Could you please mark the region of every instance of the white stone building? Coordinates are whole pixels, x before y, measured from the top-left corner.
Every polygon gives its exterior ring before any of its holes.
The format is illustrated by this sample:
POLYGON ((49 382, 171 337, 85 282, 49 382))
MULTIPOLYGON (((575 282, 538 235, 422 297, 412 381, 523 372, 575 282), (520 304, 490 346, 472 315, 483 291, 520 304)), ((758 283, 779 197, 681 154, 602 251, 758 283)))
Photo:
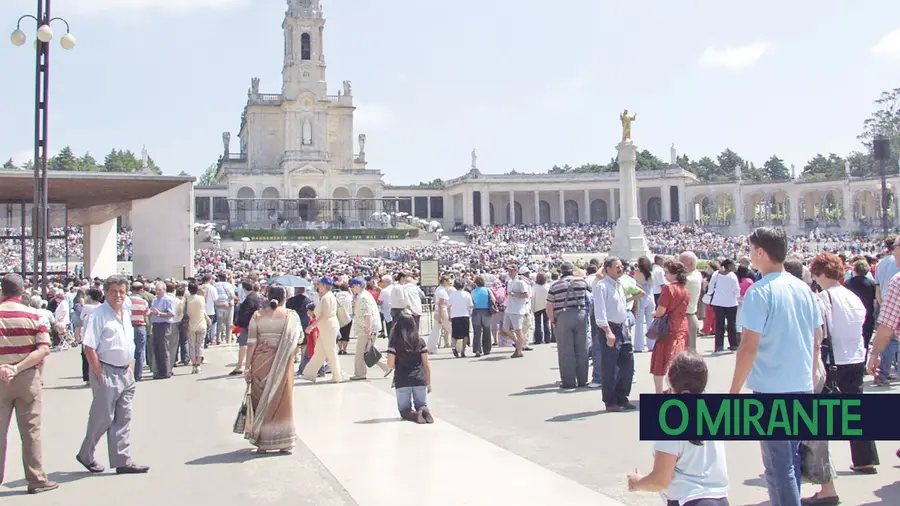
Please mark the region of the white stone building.
MULTIPOLYGON (((283 26, 285 43, 282 89, 278 94, 261 94, 259 79, 253 78, 239 128, 236 152, 232 152, 231 133, 223 133, 224 151, 219 163, 218 186, 195 188, 196 220, 213 221, 230 228, 303 228, 315 223, 319 226, 364 227, 372 225, 372 213, 397 211, 440 222, 448 230, 456 224, 615 222, 619 215, 619 173, 563 174, 482 174, 473 150, 471 168, 466 174, 437 186, 385 186, 380 171, 367 168, 364 134, 357 137, 359 151, 354 152, 353 93, 348 80, 336 94, 328 95, 324 43, 325 20, 319 0, 289 0, 283 26)), ((880 180, 848 177, 837 181, 807 181, 800 179, 762 183, 736 182, 705 184, 675 164, 676 154, 673 145, 670 169, 637 172, 638 214, 643 221, 701 221, 728 234, 740 234, 759 224, 784 225, 792 234, 820 228, 826 230, 847 230, 879 225, 881 205, 880 180)), ((891 176, 888 181, 891 224, 896 222, 900 176, 891 176)))

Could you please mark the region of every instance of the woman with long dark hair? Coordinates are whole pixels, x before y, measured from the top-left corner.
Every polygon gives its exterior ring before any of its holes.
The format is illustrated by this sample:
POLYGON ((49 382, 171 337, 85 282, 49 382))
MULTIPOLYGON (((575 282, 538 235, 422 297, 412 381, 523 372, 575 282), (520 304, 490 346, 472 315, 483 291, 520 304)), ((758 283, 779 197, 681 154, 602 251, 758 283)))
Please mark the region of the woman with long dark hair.
POLYGON ((653 377, 656 393, 663 393, 663 381, 667 374, 672 360, 686 348, 688 329, 687 309, 690 295, 686 287, 687 278, 683 264, 677 261, 667 261, 664 266, 665 278, 668 283, 662 286, 662 291, 656 308, 653 314, 654 318, 667 317, 669 326, 666 338, 658 342, 652 352, 650 364, 650 372, 653 377))
MULTIPOLYGON (((662 492, 668 506, 728 506, 728 477, 724 441, 657 441, 654 445, 654 466, 650 474, 646 476, 636 473, 628 476, 628 491, 662 492)), ((708 378, 708 369, 702 357, 693 350, 683 351, 671 362, 668 373, 670 393, 698 395, 705 391, 708 378)))
POLYGON ((251 319, 248 331, 248 350, 244 373, 250 388, 250 394, 254 410, 253 424, 247 428, 246 437, 260 452, 277 451, 288 453, 294 447, 297 436, 293 420, 293 377, 294 360, 300 345, 302 334, 299 316, 292 310, 285 308, 286 290, 282 285, 272 284, 267 290, 268 305, 255 313, 251 319))
POLYGON ((388 356, 388 369, 395 369, 394 378, 398 409, 403 419, 420 423, 433 423, 433 418, 427 405, 427 394, 432 391, 431 374, 426 343, 419 335, 418 328, 412 313, 405 309, 395 318, 389 341, 388 356))

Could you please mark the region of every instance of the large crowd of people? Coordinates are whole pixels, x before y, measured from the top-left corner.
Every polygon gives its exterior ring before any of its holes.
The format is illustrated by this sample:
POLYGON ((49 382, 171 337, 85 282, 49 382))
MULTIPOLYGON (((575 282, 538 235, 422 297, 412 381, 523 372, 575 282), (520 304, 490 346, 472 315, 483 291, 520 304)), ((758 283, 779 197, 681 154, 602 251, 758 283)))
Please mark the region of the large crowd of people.
MULTIPOLYGON (((76 264, 82 262, 84 249, 84 232, 82 227, 55 227, 49 232, 48 249, 48 262, 54 264, 64 264, 68 258, 69 264, 76 264)), ((18 238, 21 229, 0 229, 0 272, 21 272, 23 241, 18 238)), ((117 261, 131 261, 133 257, 133 237, 131 229, 123 228, 118 231, 117 240, 117 261)), ((30 269, 33 259, 32 241, 30 237, 31 228, 24 228, 24 240, 26 263, 30 269)))
MULTIPOLYGON (((713 336, 714 354, 736 353, 732 394, 746 388, 765 393, 818 392, 861 394, 864 374, 872 374, 877 387, 889 387, 896 379, 900 311, 900 240, 820 235, 788 238, 780 228, 762 228, 747 237, 729 238, 693 225, 647 224, 648 240, 657 255, 628 262, 609 256, 577 265, 565 260, 564 253, 609 251, 611 225, 468 227, 465 242, 446 239, 424 247, 379 247, 369 256, 356 256, 326 248, 290 247, 197 250, 194 277, 187 280, 112 277, 108 279, 55 278, 45 298, 17 275, 4 276, 0 304, 0 331, 15 325, 28 331, 0 334, 0 345, 31 352, 0 354, 0 389, 25 393, 40 377, 28 371, 40 366, 50 347, 82 346, 82 379, 92 387, 95 403, 78 461, 92 473, 104 470, 94 457, 96 443, 108 430, 119 448, 127 448, 129 408, 109 401, 127 398, 136 381, 169 379, 177 366, 200 375, 206 347, 237 343, 240 357, 232 374, 246 376, 253 418, 238 419, 234 428, 261 452, 289 452, 296 442, 292 404, 293 378, 365 381, 372 366, 393 377, 400 418, 425 425, 435 420, 428 405, 432 377, 429 357, 444 350, 461 360, 507 350, 511 359, 526 359, 534 347, 556 342, 561 389, 597 388, 608 412, 635 411, 631 390, 635 374, 651 374, 656 392, 704 393, 707 373, 703 357, 697 351, 697 336, 713 336), (440 259, 438 287, 420 287, 419 260, 440 259), (338 358, 356 338, 354 373, 345 375, 338 358), (651 353, 650 371, 635 371, 633 353, 651 353), (773 298, 804 311, 771 311, 773 298), (386 359, 377 348, 377 337, 387 337, 386 359), (655 322, 666 317, 665 329, 655 322)), ((727 444, 658 443, 652 474, 628 476, 630 490, 662 491, 667 500, 694 506, 728 504, 727 444)), ((772 505, 839 504, 828 452, 839 448, 825 443, 809 449, 828 465, 812 471, 799 468, 800 441, 761 442, 765 474, 772 505), (816 496, 800 499, 800 478, 822 485, 816 496)), ((873 442, 852 442, 853 472, 871 474, 880 462, 873 442)), ((26 455, 29 491, 40 492, 57 487, 43 474, 39 452, 26 455)), ((111 452, 109 463, 121 473, 147 473, 128 454, 111 452)), ((40 409, 25 403, 15 409, 40 409)))

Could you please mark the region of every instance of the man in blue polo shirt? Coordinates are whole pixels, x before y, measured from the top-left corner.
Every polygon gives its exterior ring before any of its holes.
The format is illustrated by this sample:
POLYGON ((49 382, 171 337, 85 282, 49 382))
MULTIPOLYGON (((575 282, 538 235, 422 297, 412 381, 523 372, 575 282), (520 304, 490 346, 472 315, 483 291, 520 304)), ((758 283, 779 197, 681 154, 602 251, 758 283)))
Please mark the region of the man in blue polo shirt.
MULTIPOLYGON (((784 271, 784 264, 788 250, 788 238, 783 229, 764 227, 756 230, 749 237, 752 263, 764 276, 745 293, 739 326, 743 328, 742 339, 736 358, 735 369, 730 394, 739 394, 745 384, 756 393, 811 393, 814 388, 814 364, 819 354, 817 344, 823 322, 814 294, 803 281, 784 271)), ((800 506, 800 466, 799 441, 760 441, 770 502, 771 506, 800 506)))

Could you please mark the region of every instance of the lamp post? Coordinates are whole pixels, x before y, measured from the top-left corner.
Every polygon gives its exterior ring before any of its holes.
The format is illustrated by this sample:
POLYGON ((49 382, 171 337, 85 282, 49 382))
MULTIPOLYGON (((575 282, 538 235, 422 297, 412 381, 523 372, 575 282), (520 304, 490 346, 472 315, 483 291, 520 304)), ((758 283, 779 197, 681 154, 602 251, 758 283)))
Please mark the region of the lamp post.
POLYGON ((51 0, 37 0, 37 12, 35 16, 25 14, 19 18, 10 39, 15 46, 23 46, 27 40, 26 34, 21 30, 22 21, 26 19, 34 20, 37 30, 34 46, 36 55, 35 82, 35 110, 34 153, 34 197, 32 209, 33 269, 33 287, 41 286, 42 293, 46 298, 47 286, 47 264, 49 225, 48 182, 47 153, 49 81, 49 69, 50 43, 54 35, 50 25, 55 21, 60 21, 65 24, 66 32, 59 42, 66 51, 75 47, 76 39, 70 32, 68 21, 58 17, 51 17, 51 0))

